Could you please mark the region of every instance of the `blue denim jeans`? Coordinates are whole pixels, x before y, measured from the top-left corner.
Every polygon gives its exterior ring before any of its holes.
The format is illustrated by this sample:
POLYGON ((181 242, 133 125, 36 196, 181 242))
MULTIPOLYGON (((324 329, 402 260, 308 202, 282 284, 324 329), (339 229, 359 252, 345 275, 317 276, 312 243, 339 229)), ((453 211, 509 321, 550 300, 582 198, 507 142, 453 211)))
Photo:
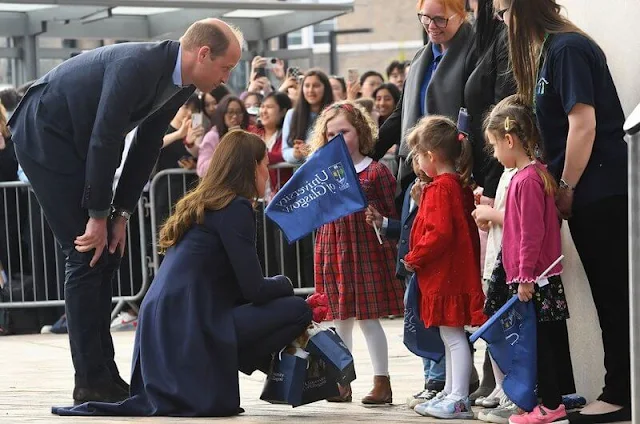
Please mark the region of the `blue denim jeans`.
POLYGON ((444 382, 446 378, 446 362, 444 357, 438 362, 424 358, 423 357, 424 377, 426 382, 444 382))

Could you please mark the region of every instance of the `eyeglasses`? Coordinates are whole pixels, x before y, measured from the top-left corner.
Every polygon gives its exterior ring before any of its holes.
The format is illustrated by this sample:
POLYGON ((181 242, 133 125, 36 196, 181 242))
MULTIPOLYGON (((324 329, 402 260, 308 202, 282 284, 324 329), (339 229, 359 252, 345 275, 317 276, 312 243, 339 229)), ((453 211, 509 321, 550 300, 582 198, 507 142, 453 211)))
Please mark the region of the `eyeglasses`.
POLYGON ((509 9, 510 8, 506 8, 500 10, 495 13, 496 18, 500 20, 500 21, 504 21, 504 15, 509 9))
POLYGON ((417 13, 418 19, 423 25, 428 26, 433 22, 437 28, 442 29, 446 28, 449 20, 457 15, 455 14, 448 18, 440 17, 431 17, 425 14, 417 13))
POLYGON ((226 115, 230 117, 233 116, 243 116, 244 114, 242 111, 238 110, 227 110, 226 113, 226 115))

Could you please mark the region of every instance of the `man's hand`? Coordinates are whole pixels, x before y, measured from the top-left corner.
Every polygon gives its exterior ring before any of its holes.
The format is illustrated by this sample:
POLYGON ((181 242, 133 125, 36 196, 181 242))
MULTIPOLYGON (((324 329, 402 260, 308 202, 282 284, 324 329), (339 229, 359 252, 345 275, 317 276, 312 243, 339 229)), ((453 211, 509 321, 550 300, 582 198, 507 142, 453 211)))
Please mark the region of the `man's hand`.
POLYGON ((107 218, 89 218, 83 235, 76 237, 75 241, 76 251, 84 253, 96 249, 90 263, 90 267, 94 267, 101 256, 107 243, 107 218))
POLYGON ((126 225, 127 221, 124 217, 118 216, 110 221, 111 227, 111 235, 109 243, 109 251, 111 254, 115 254, 116 249, 119 249, 120 257, 124 256, 124 252, 126 244, 126 225))

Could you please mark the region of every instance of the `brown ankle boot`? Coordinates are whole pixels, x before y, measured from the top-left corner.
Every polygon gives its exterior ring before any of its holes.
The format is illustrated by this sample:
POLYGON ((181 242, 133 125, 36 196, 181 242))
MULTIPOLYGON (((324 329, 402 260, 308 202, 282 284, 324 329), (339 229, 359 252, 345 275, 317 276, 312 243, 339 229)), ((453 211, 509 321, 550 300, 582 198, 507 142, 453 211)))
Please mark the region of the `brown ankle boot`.
POLYGON ((374 376, 374 386, 367 396, 362 399, 362 403, 368 405, 375 405, 392 404, 392 390, 390 384, 390 378, 387 376, 374 376))
POLYGON ((348 384, 345 386, 338 385, 340 395, 335 397, 327 398, 327 402, 342 403, 352 402, 352 392, 350 384, 348 384))

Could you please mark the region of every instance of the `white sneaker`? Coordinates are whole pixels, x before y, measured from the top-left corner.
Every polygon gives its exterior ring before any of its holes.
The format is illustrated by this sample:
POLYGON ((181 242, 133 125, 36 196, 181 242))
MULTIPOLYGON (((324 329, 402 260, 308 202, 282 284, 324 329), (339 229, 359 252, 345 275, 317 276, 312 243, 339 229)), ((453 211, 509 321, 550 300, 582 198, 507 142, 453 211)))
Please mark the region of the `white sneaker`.
POLYGON ((44 325, 41 329, 40 333, 43 334, 51 334, 52 325, 44 325))
POLYGON ((128 312, 122 312, 117 315, 112 322, 110 326, 111 330, 117 330, 134 329, 137 325, 137 319, 138 319, 137 315, 134 315, 127 311, 128 312))
POLYGON ((437 396, 438 392, 434 390, 429 390, 427 389, 419 394, 408 399, 407 400, 407 405, 412 409, 417 405, 421 404, 430 400, 437 396))

